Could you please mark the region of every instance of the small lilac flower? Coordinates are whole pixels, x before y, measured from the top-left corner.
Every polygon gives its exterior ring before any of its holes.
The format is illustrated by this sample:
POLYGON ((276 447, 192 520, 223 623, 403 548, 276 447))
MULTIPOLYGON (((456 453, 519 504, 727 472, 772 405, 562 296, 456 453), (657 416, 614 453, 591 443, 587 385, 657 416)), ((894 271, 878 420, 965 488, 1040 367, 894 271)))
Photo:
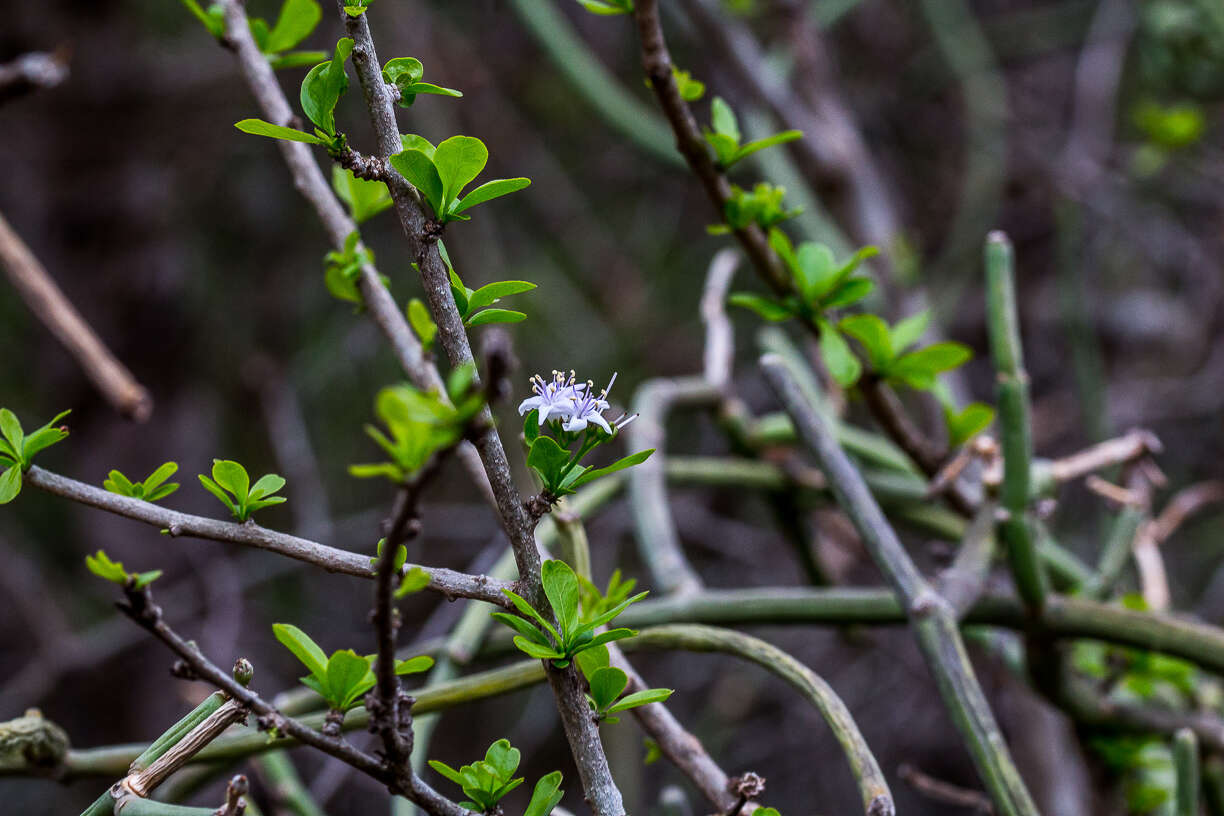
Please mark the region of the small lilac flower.
POLYGON ((554 370, 552 380, 547 382, 537 374, 531 379, 533 392, 537 395, 524 400, 519 407, 519 414, 524 415, 533 410, 538 410, 538 424, 542 427, 550 417, 566 419, 572 416, 576 401, 582 397, 583 390, 587 388, 587 384, 579 384, 575 382, 575 376, 573 370, 568 374, 554 370))
POLYGON ((627 417, 623 414, 614 422, 610 424, 601 414, 610 407, 606 397, 614 384, 618 374, 614 373, 608 385, 597 398, 593 393, 593 383, 588 381, 585 388, 586 393, 575 398, 571 415, 563 425, 563 429, 569 433, 586 429, 588 423, 594 423, 606 433, 612 435, 631 422, 636 416, 627 417))

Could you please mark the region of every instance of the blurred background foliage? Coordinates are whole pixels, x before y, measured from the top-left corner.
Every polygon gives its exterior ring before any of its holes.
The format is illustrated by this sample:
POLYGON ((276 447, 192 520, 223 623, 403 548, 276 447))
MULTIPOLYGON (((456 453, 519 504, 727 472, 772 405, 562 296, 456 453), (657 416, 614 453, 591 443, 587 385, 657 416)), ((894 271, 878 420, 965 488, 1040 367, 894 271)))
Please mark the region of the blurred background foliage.
MULTIPOLYGON (((1224 133, 1224 7, 1214 0, 726 0, 714 13, 756 44, 767 77, 823 116, 848 120, 880 174, 872 199, 894 215, 875 270, 895 282, 879 309, 896 321, 923 292, 946 336, 986 349, 979 251, 986 230, 1001 226, 1014 238, 1038 453, 1057 456, 1141 423, 1163 439, 1170 489, 1221 475, 1224 386, 1224 133), (840 115, 820 108, 830 94, 841 101, 840 115)), ((371 553, 391 489, 347 476, 346 467, 377 453, 362 431, 378 389, 401 378, 375 327, 323 287, 324 240, 271 143, 237 133, 232 122, 257 114, 233 60, 176 1, 9 3, 0 32, 0 63, 31 50, 70 49, 71 78, 63 85, 0 106, 0 208, 111 348, 154 393, 154 418, 138 427, 116 417, 10 289, 0 285, 0 401, 32 424, 70 407, 72 438, 43 455, 42 465, 97 484, 112 467, 139 476, 169 457, 181 463, 184 488, 168 502, 181 510, 218 516, 218 505, 193 483, 215 455, 288 476, 288 504, 262 512, 261 523, 371 553)), ((510 329, 519 361, 515 398, 523 397, 530 372, 572 367, 601 383, 615 369, 621 401, 644 379, 698 370, 703 340, 697 307, 708 261, 727 240, 705 234, 715 215, 682 164, 642 82, 635 31, 623 18, 595 18, 567 0, 381 0, 371 13, 382 57, 417 56, 430 80, 465 91, 460 104, 426 98, 400 116, 401 128, 436 141, 458 132, 478 136, 490 147, 489 177, 528 175, 534 186, 448 229, 448 250, 468 285, 520 278, 540 285, 515 303, 530 319, 510 329)), ((110 589, 87 577, 82 557, 99 548, 140 568, 165 568, 159 597, 214 658, 252 657, 261 689, 290 687, 297 669, 271 639, 271 621, 294 621, 329 649, 367 646, 368 585, 222 545, 181 540, 29 490, 1 514, 0 719, 37 704, 82 746, 148 739, 205 691, 166 677, 167 654, 109 609, 110 589)), ((731 773, 752 769, 770 777, 769 801, 786 814, 849 812, 855 794, 824 726, 777 682, 714 658, 683 655, 641 661, 648 679, 678 688, 671 705, 731 773)), ((906 632, 769 629, 765 633, 824 675, 844 697, 890 776, 903 761, 970 788, 977 783, 906 632)), ((742 491, 674 489, 673 506, 687 550, 710 586, 802 584, 803 574, 762 500, 742 491)), ((1145 745, 1112 742, 1080 764, 1059 756, 1049 735, 1068 728, 989 660, 978 668, 1035 789, 1077 784, 1104 792, 1111 768, 1132 767, 1145 745)), ((433 753, 456 765, 503 733, 524 751, 528 776, 568 765, 546 690, 446 714, 433 753)), ((740 185, 770 179, 806 208, 794 231, 842 250, 881 238, 854 214, 838 174, 814 172, 790 145, 736 167, 740 185)), ((410 559, 479 570, 496 557, 496 524, 459 472, 432 489, 410 559)), ((782 123, 680 2, 663 4, 676 62, 708 85, 699 118, 715 93, 731 101, 753 135, 782 123)), ((1221 522, 1209 517, 1184 529, 1166 551, 1175 606, 1224 621, 1221 522)), ((605 728, 614 767, 634 812, 654 811, 660 786, 681 779, 662 764, 645 766, 635 725, 605 728)), ((95 797, 98 785, 2 780, 0 794, 13 813, 66 813, 95 797)), ((302 758, 308 779, 331 814, 371 813, 375 786, 313 756, 302 758)), ((420 293, 395 218, 384 213, 361 229, 400 304, 420 293)), ((1051 522, 1073 549, 1094 556, 1109 513, 1086 490, 1066 491, 1051 522)), ((619 565, 641 578, 623 502, 589 522, 597 578, 619 565)), ((822 555, 838 582, 876 582, 878 577, 838 518, 822 512, 822 555)), ((460 607, 418 598, 405 605, 409 638, 438 635, 456 618, 460 607)), ((736 313, 741 394, 759 410, 754 317, 736 313)), ((674 422, 671 450, 710 453, 728 450, 711 422, 674 422)), ((358 93, 346 95, 337 116, 359 150, 373 145, 358 93)), ((961 384, 965 395, 990 401, 991 371, 975 359, 961 384)), ((895 782, 901 813, 948 813, 895 782)), ((327 3, 323 23, 304 46, 327 49, 340 31, 327 3)), ((279 74, 292 100, 304 68, 279 74)), ((914 540, 928 567, 947 554, 914 540)), ((273 17, 275 3, 250 0, 250 13, 273 17)), ((1112 793, 1097 794, 1101 812, 1117 812, 1112 793)))

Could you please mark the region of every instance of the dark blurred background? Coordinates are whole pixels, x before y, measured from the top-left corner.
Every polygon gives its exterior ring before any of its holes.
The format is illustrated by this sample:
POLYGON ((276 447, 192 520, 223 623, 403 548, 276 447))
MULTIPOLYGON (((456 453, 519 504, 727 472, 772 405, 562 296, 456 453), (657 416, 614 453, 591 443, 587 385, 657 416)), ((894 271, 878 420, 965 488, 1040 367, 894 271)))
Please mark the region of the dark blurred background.
MULTIPOLYGON (((1021 307, 1040 454, 1060 455, 1139 424, 1160 435, 1170 489, 1221 474, 1224 187, 1224 13, 1216 0, 980 0, 731 0, 722 4, 664 2, 675 61, 708 84, 699 119, 716 93, 730 100, 750 133, 783 126, 719 40, 703 29, 705 12, 753 45, 756 73, 810 123, 787 120, 825 149, 823 164, 794 146, 768 151, 734 175, 744 186, 768 177, 806 208, 792 232, 845 249, 880 243, 890 294, 878 306, 895 321, 923 294, 945 335, 985 351, 979 253, 986 231, 1003 227, 1017 245, 1021 307)), ((289 477, 288 504, 261 513, 261 523, 357 550, 371 550, 392 495, 388 485, 349 478, 345 467, 378 453, 362 432, 377 389, 402 377, 375 327, 321 285, 325 240, 271 142, 236 132, 232 122, 259 114, 233 60, 176 1, 4 3, 0 63, 32 50, 70 49, 68 81, 0 106, 0 210, 115 353, 154 394, 153 419, 139 426, 118 418, 7 284, 0 284, 0 401, 33 427, 69 407, 72 438, 39 457, 45 467, 96 484, 114 467, 140 477, 168 458, 181 463, 173 508, 217 516, 218 505, 195 482, 215 455, 289 477)), ((457 132, 481 137, 492 154, 486 177, 529 175, 534 185, 448 230, 450 254, 469 285, 528 278, 540 289, 516 300, 531 318, 510 329, 519 361, 516 400, 531 372, 571 367, 600 382, 616 369, 621 402, 646 378, 699 371, 702 337, 697 305, 708 262, 726 240, 705 234, 714 216, 698 185, 678 162, 641 75, 634 27, 624 18, 593 17, 569 0, 380 0, 370 14, 381 57, 418 56, 427 80, 464 90, 463 101, 423 97, 399 122, 435 141, 457 132)), ((37 705, 82 747, 151 739, 207 690, 167 677, 168 653, 112 611, 113 589, 86 573, 83 556, 99 548, 134 566, 167 570, 158 587, 170 618, 219 662, 251 656, 261 691, 291 687, 300 668, 270 637, 271 621, 297 622, 327 648, 371 649, 368 584, 218 543, 164 538, 153 528, 78 507, 30 488, 0 513, 0 720, 37 705)), ((674 708, 730 773, 753 769, 770 778, 768 801, 787 814, 850 813, 858 806, 846 767, 820 718, 780 683, 720 657, 642 657, 641 669, 655 685, 675 686, 674 708)), ((761 632, 822 673, 845 698, 893 782, 901 813, 945 813, 893 775, 903 761, 956 784, 977 783, 907 633, 766 629, 761 632)), ((758 498, 735 491, 674 489, 673 506, 687 550, 710 586, 799 585, 805 578, 758 498)), ((431 754, 458 765, 504 734, 524 751, 529 779, 556 766, 566 771, 569 808, 582 803, 546 689, 445 714, 431 754)), ((1100 766, 1056 754, 1067 727, 987 659, 978 668, 1039 796, 1055 802, 1063 784, 1106 788, 1100 766)), ((497 544, 495 522, 456 468, 431 493, 412 559, 464 569, 497 544)), ((1175 606, 1224 619, 1220 524, 1209 518, 1182 531, 1166 552, 1175 606)), ((660 787, 682 779, 663 763, 644 767, 635 724, 603 729, 632 813, 654 811, 660 787)), ((295 756, 332 815, 385 812, 375 785, 304 752, 295 756)), ((0 780, 5 813, 75 813, 109 783, 0 780)), ((598 578, 618 565, 642 579, 626 508, 619 501, 589 523, 598 578)), ((400 304, 420 292, 396 222, 388 212, 361 228, 400 304)), ((1051 523, 1074 549, 1095 558, 1104 510, 1086 491, 1067 491, 1051 523)), ((423 597, 405 605, 408 638, 442 633, 459 611, 423 597)), ((757 408, 768 407, 753 373, 755 317, 735 313, 743 395, 757 408)), ((668 444, 681 453, 726 451, 711 422, 677 420, 668 444)), ((337 116, 357 149, 373 149, 359 93, 347 94, 337 116)), ((964 395, 991 400, 991 371, 980 358, 965 369, 964 395)), ((341 31, 330 2, 307 46, 328 49, 341 31)), ((878 582, 859 551, 849 551, 846 581, 878 582)), ((303 68, 279 74, 294 105, 303 68)), ((277 3, 250 0, 250 13, 274 18, 277 3)), ((736 287, 756 286, 742 268, 736 287)))

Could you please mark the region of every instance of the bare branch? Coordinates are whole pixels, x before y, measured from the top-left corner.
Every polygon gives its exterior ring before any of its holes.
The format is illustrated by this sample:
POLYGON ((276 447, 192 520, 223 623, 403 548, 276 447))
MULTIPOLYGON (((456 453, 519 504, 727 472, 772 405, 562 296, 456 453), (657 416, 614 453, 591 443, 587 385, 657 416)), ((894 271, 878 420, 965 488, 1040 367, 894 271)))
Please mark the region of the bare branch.
POLYGON ((45 269, 4 218, 0 214, 0 259, 10 280, 30 309, 75 359, 92 383, 121 415, 139 422, 147 421, 152 411, 152 400, 149 393, 111 353, 56 285, 45 269))
MULTIPOLYGON (((370 557, 261 527, 252 521, 240 524, 181 513, 152 503, 111 493, 99 488, 32 466, 24 476, 26 482, 49 492, 74 501, 164 529, 170 537, 185 536, 240 544, 273 552, 321 567, 327 571, 365 578, 374 578, 370 557)), ((502 590, 510 585, 484 576, 473 576, 443 568, 420 566, 430 577, 429 588, 452 598, 474 598, 510 608, 502 590)), ((404 570, 414 569, 418 565, 406 564, 404 570)))

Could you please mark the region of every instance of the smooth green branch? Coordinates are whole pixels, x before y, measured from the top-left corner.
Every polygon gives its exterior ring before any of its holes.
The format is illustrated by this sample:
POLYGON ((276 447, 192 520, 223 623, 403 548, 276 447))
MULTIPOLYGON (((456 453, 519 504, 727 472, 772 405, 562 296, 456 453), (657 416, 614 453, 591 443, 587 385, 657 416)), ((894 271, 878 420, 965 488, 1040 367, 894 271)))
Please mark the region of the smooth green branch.
POLYGON ((1178 731, 1174 738, 1173 751, 1177 785, 1176 789, 1175 812, 1176 816, 1197 816, 1200 812, 1199 802, 1200 790, 1200 763, 1198 742, 1192 730, 1185 728, 1178 731))
POLYGON ((839 504, 850 518, 870 554, 905 607, 907 616, 948 710, 969 749, 979 773, 997 805, 1005 816, 1037 816, 1038 812, 1013 761, 987 701, 976 678, 959 633, 954 611, 923 577, 902 546, 856 468, 839 446, 831 431, 806 402, 784 363, 768 354, 761 360, 765 377, 794 422, 801 440, 825 473, 839 504))
POLYGON ((700 652, 722 652, 753 662, 781 678, 801 693, 821 714, 837 739, 857 781, 865 812, 870 816, 890 816, 895 813, 895 807, 884 775, 849 711, 833 689, 821 678, 789 654, 758 638, 730 630, 698 625, 669 625, 646 630, 626 644, 635 649, 671 649, 700 652))
POLYGON ((1020 595, 1035 613, 1039 613, 1048 590, 1048 581, 1036 547, 1034 532, 1027 511, 1030 496, 1033 453, 1027 375, 1024 369, 1015 297, 1014 260, 1011 244, 1004 232, 994 231, 987 237, 985 255, 988 322, 991 351, 997 375, 997 402, 1004 466, 1003 480, 999 493, 1001 509, 1006 513, 999 524, 1000 536, 1006 547, 1014 578, 1020 595))

